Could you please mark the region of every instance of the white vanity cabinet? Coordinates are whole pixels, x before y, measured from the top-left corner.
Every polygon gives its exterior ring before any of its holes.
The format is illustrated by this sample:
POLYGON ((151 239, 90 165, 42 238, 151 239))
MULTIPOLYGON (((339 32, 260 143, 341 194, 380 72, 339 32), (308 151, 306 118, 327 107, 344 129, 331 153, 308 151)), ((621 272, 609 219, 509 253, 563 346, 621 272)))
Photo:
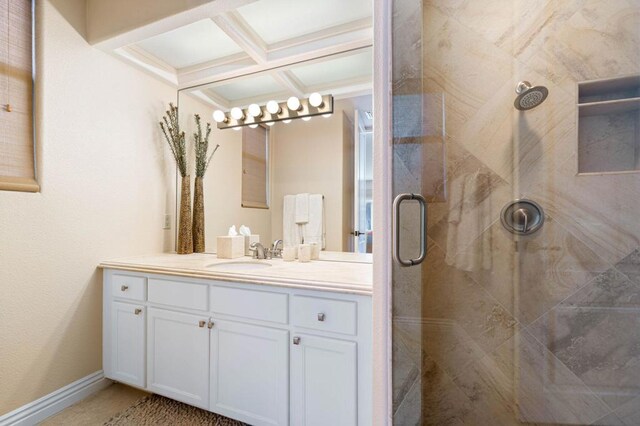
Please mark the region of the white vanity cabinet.
POLYGON ((343 293, 328 290, 226 281, 112 269, 104 269, 104 369, 106 377, 230 417, 254 425, 371 425, 371 299, 369 295, 343 293))
POLYGON ((286 425, 288 420, 288 411, 287 407, 289 367, 288 363, 289 341, 289 331, 231 321, 216 321, 212 330, 210 351, 211 355, 210 400, 210 410, 252 424, 286 425))
POLYGON ((355 342, 320 337, 304 334, 294 336, 294 346, 291 353, 291 425, 317 426, 332 425, 358 425, 357 346, 355 342))
POLYGON ((146 388, 151 391, 202 408, 208 408, 209 385, 209 330, 207 326, 207 318, 203 315, 189 314, 151 307, 148 309, 147 364, 147 373, 148 379, 146 388))
POLYGON ((110 308, 110 328, 111 332, 108 344, 109 354, 105 354, 105 359, 110 359, 111 371, 111 378, 140 387, 145 387, 145 314, 143 305, 112 301, 110 308))

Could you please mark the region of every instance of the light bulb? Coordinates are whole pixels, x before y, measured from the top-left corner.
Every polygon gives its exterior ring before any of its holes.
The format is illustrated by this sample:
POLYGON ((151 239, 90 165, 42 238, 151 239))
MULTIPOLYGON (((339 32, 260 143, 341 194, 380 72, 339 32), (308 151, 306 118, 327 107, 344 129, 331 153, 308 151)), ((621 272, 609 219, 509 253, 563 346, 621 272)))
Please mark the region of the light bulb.
POLYGON ((292 111, 299 111, 301 108, 300 100, 297 97, 293 96, 287 100, 287 107, 292 111))
POLYGON ((242 130, 241 129, 241 127, 239 126, 235 127, 233 127, 233 130, 238 131, 242 130))
POLYGON ((271 100, 273 101, 269 101, 266 106, 268 112, 271 114, 276 115, 274 114, 279 114, 281 111, 280 104, 279 106, 278 102, 271 100))
POLYGON ((272 126, 276 123, 272 121, 264 123, 268 126, 272 126))
POLYGON ((226 114, 223 111, 219 110, 215 110, 213 114, 213 118, 216 122, 220 123, 222 122, 226 122, 227 120, 226 114))
POLYGON ((292 119, 286 119, 282 121, 283 123, 287 124, 291 123, 292 119))
POLYGON ((244 114, 242 110, 243 109, 237 108, 239 107, 235 107, 231 109, 231 116, 236 120, 241 120, 244 118, 244 114))
POLYGON ((328 118, 332 116, 332 113, 329 113, 321 115, 325 118, 328 118))
POLYGON ((258 124, 251 124, 247 127, 254 129, 258 127, 258 124))
POLYGON ((249 104, 248 111, 249 115, 256 118, 261 116, 262 114, 262 110, 260 106, 256 104, 251 104, 250 106, 249 104))
POLYGON ((322 95, 316 92, 315 92, 310 95, 309 100, 309 104, 314 107, 318 108, 322 106, 323 102, 322 95))
POLYGON ((303 119, 301 120, 306 121, 310 121, 312 117, 308 116, 306 116, 301 118, 303 119))

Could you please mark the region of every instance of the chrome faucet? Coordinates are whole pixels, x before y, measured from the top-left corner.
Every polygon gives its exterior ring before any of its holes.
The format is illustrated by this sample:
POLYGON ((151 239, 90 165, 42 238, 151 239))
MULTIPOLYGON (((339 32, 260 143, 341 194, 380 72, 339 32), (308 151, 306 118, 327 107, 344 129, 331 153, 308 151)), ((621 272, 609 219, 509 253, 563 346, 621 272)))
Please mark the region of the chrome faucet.
POLYGON ((278 258, 282 258, 282 253, 283 241, 284 240, 278 239, 273 242, 271 250, 272 257, 278 258))
POLYGON ((271 250, 267 247, 266 250, 262 244, 258 242, 255 242, 250 245, 250 250, 252 254, 253 259, 271 259, 271 250))

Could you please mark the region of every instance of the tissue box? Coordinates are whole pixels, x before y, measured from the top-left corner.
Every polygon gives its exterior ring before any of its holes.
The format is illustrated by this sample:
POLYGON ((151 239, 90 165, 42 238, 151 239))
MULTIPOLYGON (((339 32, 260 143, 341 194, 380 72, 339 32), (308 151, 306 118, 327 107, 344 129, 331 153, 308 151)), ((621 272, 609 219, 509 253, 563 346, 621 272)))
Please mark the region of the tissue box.
POLYGON ((231 259, 241 257, 245 255, 245 236, 217 236, 217 257, 221 259, 231 259))
POLYGON ((244 236, 244 241, 245 255, 249 256, 252 255, 251 250, 250 252, 250 247, 252 243, 256 243, 260 242, 260 236, 257 234, 254 234, 250 235, 244 236))

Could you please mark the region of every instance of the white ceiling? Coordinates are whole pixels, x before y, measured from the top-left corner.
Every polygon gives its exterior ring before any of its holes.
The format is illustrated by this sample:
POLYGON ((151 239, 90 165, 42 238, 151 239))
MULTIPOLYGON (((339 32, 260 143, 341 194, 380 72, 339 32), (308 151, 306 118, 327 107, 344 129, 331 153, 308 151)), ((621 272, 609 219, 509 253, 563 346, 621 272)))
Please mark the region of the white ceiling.
POLYGON ((263 0, 238 8, 237 12, 244 20, 267 45, 272 45, 276 43, 336 27, 363 19, 370 19, 372 15, 372 1, 347 0, 263 0))
MULTIPOLYGON (((184 14, 177 25, 167 31, 114 48, 115 52, 127 61, 175 85, 180 89, 241 76, 259 74, 258 77, 243 79, 227 84, 215 84, 201 90, 198 97, 208 96, 214 104, 223 107, 245 101, 252 96, 302 96, 317 90, 327 91, 344 96, 362 94, 364 89, 371 88, 372 64, 371 50, 372 40, 372 0, 242 0, 239 8, 222 10, 211 16, 188 14, 190 21, 185 24, 184 14), (296 66, 310 60, 309 65, 296 66)), ((163 28, 170 28, 170 23, 163 22, 163 28)))
POLYGON ((244 50, 239 46, 210 19, 205 19, 150 38, 137 43, 137 47, 141 48, 148 53, 163 61, 167 64, 177 69, 182 68, 217 59, 234 54, 240 53, 244 50))

